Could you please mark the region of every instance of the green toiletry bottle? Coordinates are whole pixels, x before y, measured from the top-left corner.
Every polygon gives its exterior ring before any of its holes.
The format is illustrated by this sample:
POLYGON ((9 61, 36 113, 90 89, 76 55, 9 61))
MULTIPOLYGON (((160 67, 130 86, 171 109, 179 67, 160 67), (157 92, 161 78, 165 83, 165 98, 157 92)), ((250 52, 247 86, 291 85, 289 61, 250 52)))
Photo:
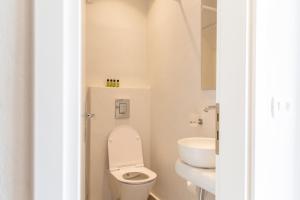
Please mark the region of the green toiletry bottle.
POLYGON ((109 79, 107 79, 106 83, 106 87, 109 87, 109 79))
POLYGON ((112 87, 116 87, 116 80, 114 78, 112 85, 112 87))
POLYGON ((113 84, 113 80, 111 78, 109 82, 109 87, 114 87, 112 86, 113 84))
POLYGON ((120 82, 121 81, 117 80, 116 87, 120 87, 120 82))

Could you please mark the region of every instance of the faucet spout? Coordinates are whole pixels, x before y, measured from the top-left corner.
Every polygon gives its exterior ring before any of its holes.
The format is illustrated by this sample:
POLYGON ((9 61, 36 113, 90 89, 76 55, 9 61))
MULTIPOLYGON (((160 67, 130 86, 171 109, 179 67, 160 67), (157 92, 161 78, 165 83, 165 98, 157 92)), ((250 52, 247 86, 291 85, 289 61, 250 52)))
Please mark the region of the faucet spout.
POLYGON ((208 106, 203 109, 204 112, 208 112, 213 109, 216 109, 216 105, 210 105, 212 106, 208 106))

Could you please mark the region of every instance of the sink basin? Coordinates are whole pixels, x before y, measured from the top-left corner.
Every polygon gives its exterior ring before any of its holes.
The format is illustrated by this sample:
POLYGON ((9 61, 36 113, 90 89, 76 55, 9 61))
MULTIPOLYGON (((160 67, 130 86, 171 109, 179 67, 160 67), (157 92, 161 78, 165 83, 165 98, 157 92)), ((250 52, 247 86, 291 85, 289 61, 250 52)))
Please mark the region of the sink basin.
POLYGON ((207 138, 196 137, 192 138, 186 138, 178 140, 178 149, 179 155, 181 160, 187 164, 193 167, 204 168, 215 168, 215 162, 216 158, 215 151, 215 139, 213 138, 207 138))

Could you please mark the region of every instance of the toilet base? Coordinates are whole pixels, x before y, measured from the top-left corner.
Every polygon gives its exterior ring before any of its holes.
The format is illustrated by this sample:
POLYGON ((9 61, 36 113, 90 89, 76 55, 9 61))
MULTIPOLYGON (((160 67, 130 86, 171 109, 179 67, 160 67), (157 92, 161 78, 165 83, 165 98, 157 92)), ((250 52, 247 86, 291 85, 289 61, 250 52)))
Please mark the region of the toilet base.
POLYGON ((110 186, 112 194, 113 200, 147 200, 149 196, 150 192, 152 188, 155 183, 155 180, 153 180, 153 181, 141 184, 135 184, 137 185, 132 184, 128 184, 120 182, 117 180, 111 175, 110 178, 110 186))

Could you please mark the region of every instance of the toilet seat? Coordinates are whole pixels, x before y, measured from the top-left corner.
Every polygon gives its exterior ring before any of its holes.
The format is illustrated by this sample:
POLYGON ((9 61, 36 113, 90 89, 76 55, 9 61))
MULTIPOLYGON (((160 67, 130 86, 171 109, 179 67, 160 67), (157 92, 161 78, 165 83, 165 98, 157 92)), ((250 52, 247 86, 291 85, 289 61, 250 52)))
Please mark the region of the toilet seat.
POLYGON ((157 175, 152 171, 145 167, 126 167, 111 171, 111 174, 119 181, 126 184, 137 185, 147 183, 152 181, 156 179, 157 175), (140 176, 143 178, 139 179, 127 179, 125 178, 127 173, 133 173, 135 172, 139 173, 142 175, 147 175, 145 176, 140 176))
POLYGON ((112 130, 109 136, 108 141, 108 153, 109 169, 110 175, 109 177, 113 199, 132 200, 147 200, 150 192, 154 184, 157 177, 156 173, 145 167, 144 166, 142 140, 138 133, 135 129, 130 126, 126 125, 122 125, 117 127, 112 130))

